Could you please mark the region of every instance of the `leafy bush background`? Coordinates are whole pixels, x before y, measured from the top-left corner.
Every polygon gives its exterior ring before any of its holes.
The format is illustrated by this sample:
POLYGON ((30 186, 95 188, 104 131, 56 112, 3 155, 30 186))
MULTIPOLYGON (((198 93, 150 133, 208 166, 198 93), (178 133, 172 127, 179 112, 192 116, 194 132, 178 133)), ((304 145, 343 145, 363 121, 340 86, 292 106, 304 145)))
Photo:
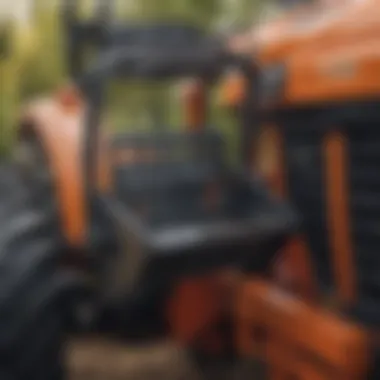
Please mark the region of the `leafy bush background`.
MULTIPOLYGON (((10 50, 6 56, 0 56, 0 153, 8 153, 12 145, 18 113, 23 102, 36 95, 54 90, 66 80, 66 73, 64 47, 64 35, 61 23, 58 0, 35 0, 34 9, 29 25, 12 22, 6 25, 0 25, 10 32, 10 50)), ((192 21, 204 27, 211 28, 222 24, 240 27, 251 24, 261 16, 264 9, 271 3, 257 0, 115 0, 117 17, 126 20, 158 19, 160 18, 192 21)), ((151 111, 154 105, 156 110, 169 109, 172 122, 179 120, 178 108, 173 102, 175 95, 163 86, 145 86, 134 84, 123 86, 112 85, 109 93, 110 115, 116 125, 151 125, 155 117, 151 111), (117 109, 123 109, 123 115, 118 114, 117 109)), ((229 115, 219 110, 213 113, 214 119, 228 135, 231 145, 234 145, 234 134, 229 115)), ((94 0, 79 0, 81 8, 81 18, 90 17, 93 10, 94 0)))

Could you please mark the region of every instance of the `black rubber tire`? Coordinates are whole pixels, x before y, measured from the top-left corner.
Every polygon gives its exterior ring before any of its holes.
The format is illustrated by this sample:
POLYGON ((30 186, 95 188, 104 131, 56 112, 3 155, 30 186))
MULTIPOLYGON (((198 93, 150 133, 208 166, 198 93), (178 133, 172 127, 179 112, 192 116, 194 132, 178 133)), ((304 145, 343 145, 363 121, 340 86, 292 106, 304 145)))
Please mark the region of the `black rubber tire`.
POLYGON ((54 206, 42 185, 26 186, 16 166, 4 165, 0 169, 0 378, 6 380, 56 380, 64 378, 62 359, 64 336, 64 312, 66 297, 73 284, 61 269, 60 263, 63 247, 57 224, 58 219, 54 206))

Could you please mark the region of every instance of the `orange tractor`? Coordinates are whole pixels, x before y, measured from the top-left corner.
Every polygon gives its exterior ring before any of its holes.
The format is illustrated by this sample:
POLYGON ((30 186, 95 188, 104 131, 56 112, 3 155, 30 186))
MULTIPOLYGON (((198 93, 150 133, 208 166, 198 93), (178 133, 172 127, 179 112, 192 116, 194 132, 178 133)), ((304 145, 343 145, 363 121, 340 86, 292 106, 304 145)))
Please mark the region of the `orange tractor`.
POLYGON ((66 311, 77 310, 73 318, 79 328, 123 336, 155 326, 160 334, 170 336, 187 346, 213 349, 212 330, 223 314, 223 290, 216 270, 234 267, 239 273, 231 295, 235 332, 235 354, 265 363, 268 379, 325 380, 379 378, 376 366, 378 311, 377 260, 374 251, 377 244, 377 139, 377 56, 378 0, 359 2, 342 2, 332 9, 326 5, 305 6, 278 21, 225 44, 207 37, 192 28, 168 25, 119 29, 116 34, 107 26, 105 49, 90 71, 77 77, 74 88, 65 89, 55 97, 34 101, 26 109, 20 120, 19 164, 3 167, 0 190, 3 197, 0 214, 3 218, 0 290, 0 377, 6 379, 54 379, 60 376, 59 358, 66 311), (189 131, 170 133, 105 135, 101 118, 105 85, 111 77, 161 78, 196 77, 198 82, 186 105, 189 131), (227 166, 220 137, 205 127, 207 87, 232 67, 239 73, 227 87, 227 102, 239 116, 242 153, 240 171, 227 166), (280 197, 289 199, 303 219, 300 230, 294 213, 280 197), (257 177, 258 172, 274 191, 268 192, 257 177))
POLYGON ((241 287, 237 303, 238 346, 242 355, 259 358, 267 364, 270 379, 379 379, 377 330, 380 322, 379 284, 378 280, 379 264, 375 253, 379 236, 376 228, 379 218, 377 212, 379 197, 377 179, 379 137, 376 126, 380 116, 378 109, 379 83, 377 73, 379 67, 377 34, 380 14, 378 0, 338 2, 334 7, 326 5, 301 8, 290 16, 250 33, 232 38, 229 45, 233 51, 251 55, 253 65, 258 68, 255 82, 248 83, 239 75, 231 76, 224 89, 224 101, 235 110, 239 109, 246 90, 254 86, 257 92, 255 105, 259 134, 253 143, 257 148, 252 158, 252 168, 262 174, 277 193, 290 200, 302 217, 301 232, 282 253, 281 267, 272 281, 248 278, 241 287), (287 275, 284 282, 281 276, 285 271, 287 275))
MULTIPOLYGON (((252 81, 252 66, 246 59, 230 53, 224 43, 191 27, 163 24, 154 26, 138 26, 113 30, 107 25, 106 34, 107 42, 92 66, 55 96, 35 100, 26 106, 20 118, 16 163, 3 165, 0 190, 2 197, 0 212, 4 226, 1 231, 0 322, 0 379, 56 379, 62 376, 61 350, 66 323, 70 319, 79 334, 84 331, 130 337, 137 334, 170 336, 186 346, 196 347, 203 336, 212 350, 211 327, 221 318, 222 307, 212 275, 219 269, 236 268, 245 272, 263 273, 268 270, 276 253, 296 227, 297 217, 286 204, 269 193, 258 179, 247 174, 244 161, 237 170, 229 166, 225 158, 223 139, 209 128, 199 131, 105 134, 105 123, 102 117, 106 84, 113 78, 131 78, 155 81, 195 76, 210 86, 230 67, 237 68, 248 80, 252 81)), ((249 141, 252 97, 246 96, 247 101, 240 122, 242 141, 249 141)))

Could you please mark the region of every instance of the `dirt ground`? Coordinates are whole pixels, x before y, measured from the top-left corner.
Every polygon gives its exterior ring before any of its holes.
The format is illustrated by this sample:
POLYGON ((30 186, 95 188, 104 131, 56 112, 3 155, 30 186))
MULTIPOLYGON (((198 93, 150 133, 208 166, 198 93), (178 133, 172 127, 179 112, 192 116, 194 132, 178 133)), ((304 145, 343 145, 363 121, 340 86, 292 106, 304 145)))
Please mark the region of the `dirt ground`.
POLYGON ((194 380, 243 380, 252 378, 253 372, 241 369, 222 368, 222 362, 220 368, 213 368, 206 374, 201 374, 186 352, 169 342, 161 342, 138 346, 129 346, 95 338, 86 338, 86 339, 71 341, 67 349, 67 358, 69 370, 69 380, 194 380))
POLYGON ((150 345, 134 346, 129 346, 99 339, 86 339, 73 341, 68 345, 69 380, 119 380, 123 379, 146 380, 150 379, 161 380, 196 380, 201 378, 185 353, 169 343, 164 342, 154 343, 150 345))

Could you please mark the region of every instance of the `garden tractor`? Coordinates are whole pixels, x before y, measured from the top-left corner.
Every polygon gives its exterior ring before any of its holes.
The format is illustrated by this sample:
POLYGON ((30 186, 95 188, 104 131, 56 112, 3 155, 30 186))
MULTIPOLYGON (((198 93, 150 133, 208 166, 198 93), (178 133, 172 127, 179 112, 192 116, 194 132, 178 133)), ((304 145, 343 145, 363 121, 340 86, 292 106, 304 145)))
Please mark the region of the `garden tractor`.
MULTIPOLYGON (((0 299, 0 373, 2 379, 57 379, 62 371, 61 349, 65 324, 69 316, 79 335, 83 331, 115 335, 118 339, 129 338, 138 331, 149 336, 168 336, 186 347, 195 347, 221 312, 217 292, 206 283, 214 271, 228 267, 251 273, 267 273, 278 250, 297 227, 297 217, 286 203, 269 193, 258 178, 246 173, 246 151, 237 170, 226 162, 222 137, 208 127, 200 131, 156 132, 152 133, 132 132, 107 135, 103 112, 106 85, 112 79, 131 78, 154 81, 196 76, 209 87, 230 67, 238 68, 251 82, 252 68, 246 59, 232 55, 222 42, 182 26, 165 24, 113 32, 109 28, 110 47, 101 52, 90 68, 54 96, 34 100, 27 104, 20 118, 15 163, 4 164, 0 178, 3 182, 0 214, 3 219, 0 287, 3 295, 0 299), (211 289, 212 298, 204 291, 186 299, 175 295, 179 285, 201 277, 201 289, 211 289)), ((251 97, 246 95, 247 101, 239 120, 242 142, 250 140, 252 132, 251 97)))
POLYGON ((378 2, 369 0, 361 2, 342 2, 334 8, 321 7, 316 14, 310 13, 308 21, 290 24, 279 33, 259 33, 232 40, 230 47, 252 57, 252 65, 257 68, 256 81, 249 84, 236 75, 227 85, 223 100, 236 110, 244 96, 245 89, 255 86, 257 103, 252 106, 257 112, 256 124, 260 124, 252 167, 261 173, 276 192, 289 200, 300 214, 303 221, 297 245, 299 250, 284 250, 285 268, 293 272, 291 282, 262 281, 259 277, 248 279, 242 287, 237 304, 238 345, 242 354, 251 357, 257 357, 266 362, 270 379, 296 378, 301 379, 379 379, 378 358, 379 294, 378 281, 379 265, 375 252, 378 243, 377 210, 379 199, 375 172, 378 166, 378 134, 377 130, 379 86, 377 79, 379 45, 377 41, 379 15, 378 2))

